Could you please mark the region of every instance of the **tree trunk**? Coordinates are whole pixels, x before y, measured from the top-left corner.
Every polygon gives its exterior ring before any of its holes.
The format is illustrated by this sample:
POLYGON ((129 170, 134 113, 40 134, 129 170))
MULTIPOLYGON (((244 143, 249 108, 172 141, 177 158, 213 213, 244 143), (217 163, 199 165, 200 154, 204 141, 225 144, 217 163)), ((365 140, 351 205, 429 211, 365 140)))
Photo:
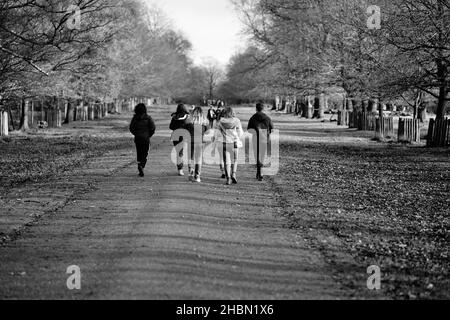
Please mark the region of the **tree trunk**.
POLYGON ((377 104, 378 110, 378 111, 380 119, 384 117, 384 103, 381 102, 383 101, 378 101, 378 106, 377 104))
POLYGON ((29 121, 28 117, 29 109, 29 103, 26 99, 22 99, 21 102, 21 110, 20 129, 22 131, 28 131, 29 129, 29 121))
POLYGON ((314 102, 314 113, 313 118, 322 119, 324 118, 326 103, 326 99, 325 94, 321 93, 318 97, 315 97, 314 102))
POLYGON ((34 123, 35 121, 34 122, 35 118, 34 120, 35 116, 34 118, 35 105, 33 100, 30 101, 31 107, 31 126, 34 127, 34 123))
POLYGON ((73 117, 73 110, 72 105, 68 99, 65 103, 65 117, 64 124, 68 124, 72 121, 73 117))
POLYGON ((363 100, 362 103, 362 111, 363 113, 367 113, 369 109, 369 100, 363 100))
POLYGON ((447 35, 445 30, 448 30, 448 6, 446 10, 443 1, 437 1, 439 16, 438 22, 440 31, 438 34, 438 38, 439 48, 437 54, 436 62, 437 68, 437 77, 440 85, 439 88, 439 96, 436 117, 438 119, 444 119, 446 112, 448 91, 448 60, 446 60, 444 55, 445 41, 447 35))
POLYGON ((10 118, 11 126, 12 130, 15 131, 15 127, 14 120, 12 114, 11 106, 8 106, 8 113, 10 118))
POLYGON ((353 100, 348 98, 346 104, 346 106, 347 110, 352 112, 354 111, 353 100))
POLYGON ((440 86, 439 91, 439 97, 437 109, 436 118, 439 119, 444 119, 446 112, 448 101, 446 101, 447 97, 447 87, 446 83, 444 83, 440 86))

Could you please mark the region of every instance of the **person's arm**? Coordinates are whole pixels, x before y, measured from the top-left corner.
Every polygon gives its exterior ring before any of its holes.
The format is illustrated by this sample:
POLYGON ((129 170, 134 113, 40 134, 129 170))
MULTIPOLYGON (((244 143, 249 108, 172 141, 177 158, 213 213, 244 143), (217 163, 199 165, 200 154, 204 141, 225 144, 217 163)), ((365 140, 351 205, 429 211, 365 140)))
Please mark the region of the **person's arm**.
POLYGON ((149 133, 150 139, 155 134, 156 130, 156 126, 154 121, 151 116, 150 118, 149 116, 149 123, 148 130, 149 128, 149 133))
POLYGON ((129 130, 134 136, 136 132, 136 122, 134 118, 133 119, 129 127, 129 130))
POLYGON ((247 131, 249 131, 253 129, 253 130, 257 130, 256 129, 254 122, 254 117, 253 115, 249 121, 247 131))
POLYGON ((169 128, 171 129, 169 130, 175 131, 177 129, 176 126, 175 119, 172 118, 169 128))
POLYGON ((241 139, 244 134, 244 132, 241 121, 238 118, 238 124, 237 131, 239 139, 241 139))
POLYGON ((273 134, 272 133, 274 129, 273 120, 272 122, 271 118, 267 119, 269 120, 269 134, 273 134))

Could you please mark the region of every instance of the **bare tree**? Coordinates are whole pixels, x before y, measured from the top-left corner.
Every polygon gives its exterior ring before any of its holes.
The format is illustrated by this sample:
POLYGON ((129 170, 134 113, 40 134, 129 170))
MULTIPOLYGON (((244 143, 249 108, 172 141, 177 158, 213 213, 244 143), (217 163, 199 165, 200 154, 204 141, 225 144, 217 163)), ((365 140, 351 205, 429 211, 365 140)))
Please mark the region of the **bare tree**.
POLYGON ((204 58, 202 64, 206 71, 208 85, 209 93, 209 98, 213 100, 215 97, 216 91, 218 87, 220 82, 223 78, 224 74, 223 68, 220 66, 219 62, 212 58, 204 58))

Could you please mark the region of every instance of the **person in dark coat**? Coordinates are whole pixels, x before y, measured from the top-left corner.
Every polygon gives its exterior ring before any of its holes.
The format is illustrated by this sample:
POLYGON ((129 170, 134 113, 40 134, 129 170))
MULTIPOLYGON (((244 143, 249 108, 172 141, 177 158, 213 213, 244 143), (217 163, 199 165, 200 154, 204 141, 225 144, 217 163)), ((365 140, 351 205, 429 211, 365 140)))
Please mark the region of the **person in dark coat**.
POLYGON ((210 105, 209 108, 207 115, 207 119, 209 122, 209 127, 212 128, 213 128, 214 122, 216 120, 217 116, 215 110, 214 111, 213 106, 210 105))
MULTIPOLYGON (((189 110, 187 108, 184 104, 179 104, 177 107, 177 111, 172 115, 172 119, 170 125, 170 130, 174 131, 174 134, 178 129, 183 129, 187 130, 192 121, 189 110)), ((182 136, 180 137, 172 137, 173 144, 176 149, 178 157, 177 162, 178 176, 184 176, 183 167, 184 169, 184 159, 183 161, 184 153, 184 146, 185 142, 182 136)), ((186 143, 190 143, 190 141, 186 141, 186 143)))
POLYGON ((152 118, 147 113, 147 107, 143 104, 138 104, 135 108, 135 114, 132 120, 129 128, 130 132, 135 136, 135 142, 137 153, 138 169, 140 177, 144 177, 144 168, 146 167, 150 146, 150 140, 153 136, 155 134, 156 128, 155 124, 152 118))
POLYGON ((250 119, 248 126, 248 131, 253 134, 253 145, 255 157, 257 160, 257 174, 256 178, 260 181, 264 180, 263 179, 262 170, 264 163, 267 151, 268 144, 270 140, 270 135, 274 128, 272 120, 264 112, 264 106, 262 103, 258 103, 256 106, 257 113, 250 119))

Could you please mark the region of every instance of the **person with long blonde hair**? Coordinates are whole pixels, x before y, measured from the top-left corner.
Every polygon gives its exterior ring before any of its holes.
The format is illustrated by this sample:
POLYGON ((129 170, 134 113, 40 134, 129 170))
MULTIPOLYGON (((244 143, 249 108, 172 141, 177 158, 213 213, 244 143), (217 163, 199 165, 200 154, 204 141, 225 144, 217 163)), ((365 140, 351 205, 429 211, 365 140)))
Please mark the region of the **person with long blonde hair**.
POLYGON ((191 115, 191 122, 186 128, 189 132, 191 137, 190 150, 189 173, 189 180, 193 182, 201 183, 201 173, 203 161, 204 140, 204 136, 208 128, 208 121, 204 115, 203 111, 201 107, 195 107, 191 115))

